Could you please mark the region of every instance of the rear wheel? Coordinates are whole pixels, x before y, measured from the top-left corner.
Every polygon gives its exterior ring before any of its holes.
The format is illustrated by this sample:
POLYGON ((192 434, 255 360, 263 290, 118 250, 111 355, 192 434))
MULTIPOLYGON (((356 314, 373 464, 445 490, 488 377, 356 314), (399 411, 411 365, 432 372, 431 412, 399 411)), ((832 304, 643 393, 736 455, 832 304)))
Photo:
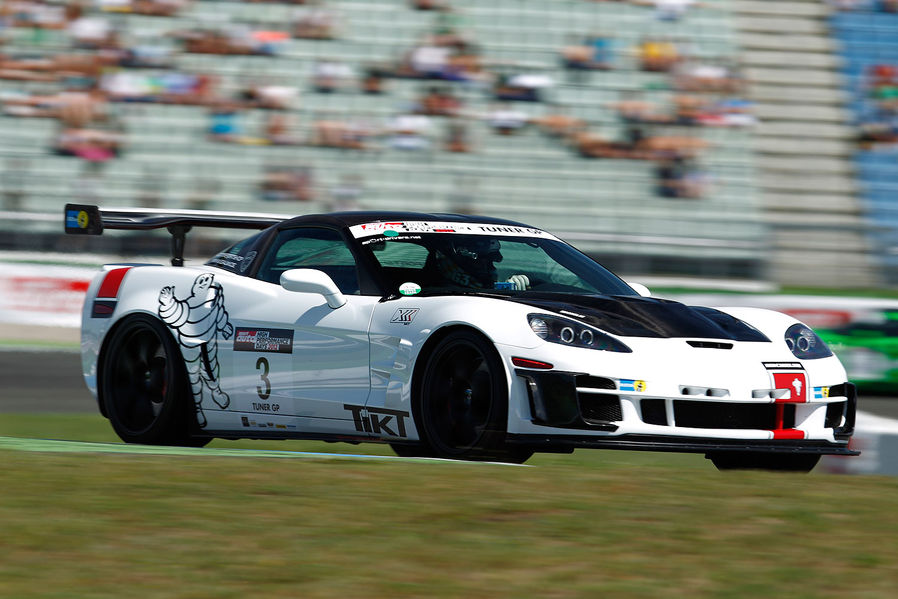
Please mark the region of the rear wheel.
POLYGON ((416 402, 421 437, 437 457, 456 459, 522 462, 532 456, 532 451, 505 445, 508 408, 508 390, 500 358, 491 343, 474 331, 454 331, 440 341, 428 358, 416 402))
POLYGON ((809 472, 817 465, 821 456, 817 454, 795 454, 748 452, 740 452, 721 452, 711 453, 706 456, 720 470, 745 470, 749 469, 779 471, 802 472, 809 472))
POLYGON ((208 439, 191 437, 191 428, 195 420, 192 408, 192 396, 188 387, 185 368, 178 348, 165 326, 156 319, 145 315, 136 315, 129 318, 116 329, 105 351, 105 358, 100 377, 100 390, 106 413, 114 429, 121 439, 128 443, 201 446, 208 443, 208 439))

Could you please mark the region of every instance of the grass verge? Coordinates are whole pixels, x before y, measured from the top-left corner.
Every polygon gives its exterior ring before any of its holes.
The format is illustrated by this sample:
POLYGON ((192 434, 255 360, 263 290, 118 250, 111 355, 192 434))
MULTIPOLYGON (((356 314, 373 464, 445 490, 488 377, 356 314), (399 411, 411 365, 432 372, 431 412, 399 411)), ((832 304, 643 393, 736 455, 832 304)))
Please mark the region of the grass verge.
MULTIPOLYGON (((602 593, 614 597, 892 597, 898 585, 898 479, 769 473, 717 473, 701 456, 607 451, 578 451, 569 456, 535 456, 531 468, 452 463, 174 456, 38 454, 0 451, 0 515, 4 553, 0 566, 0 596, 7 597, 376 597, 591 597, 602 593)), ((107 423, 97 415, 2 415, 0 435, 114 441, 107 423)), ((215 442, 215 446, 390 453, 385 446, 303 443, 215 442)))

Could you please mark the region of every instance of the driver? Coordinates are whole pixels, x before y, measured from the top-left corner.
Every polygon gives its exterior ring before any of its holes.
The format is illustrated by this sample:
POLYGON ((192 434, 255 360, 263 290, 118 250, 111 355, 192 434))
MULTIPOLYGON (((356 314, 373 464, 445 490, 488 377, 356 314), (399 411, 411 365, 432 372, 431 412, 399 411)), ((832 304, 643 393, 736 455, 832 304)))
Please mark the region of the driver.
MULTIPOLYGON (((500 250, 500 244, 498 240, 485 237, 468 236, 464 237, 451 238, 445 247, 437 250, 434 255, 436 269, 443 278, 463 287, 492 289, 497 288, 497 270, 495 264, 503 260, 500 250)), ((504 287, 520 291, 528 289, 530 284, 529 278, 523 274, 515 274, 508 279, 504 287)))

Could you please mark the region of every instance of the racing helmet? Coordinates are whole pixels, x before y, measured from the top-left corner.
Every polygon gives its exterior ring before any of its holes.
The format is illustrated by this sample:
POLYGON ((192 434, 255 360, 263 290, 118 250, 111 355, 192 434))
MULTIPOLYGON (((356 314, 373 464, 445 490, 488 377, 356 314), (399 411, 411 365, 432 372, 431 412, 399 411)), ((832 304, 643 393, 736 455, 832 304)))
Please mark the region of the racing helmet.
POLYGON ((495 263, 500 262, 502 258, 499 241, 488 236, 454 236, 449 243, 449 257, 469 278, 468 286, 492 288, 497 278, 495 263))

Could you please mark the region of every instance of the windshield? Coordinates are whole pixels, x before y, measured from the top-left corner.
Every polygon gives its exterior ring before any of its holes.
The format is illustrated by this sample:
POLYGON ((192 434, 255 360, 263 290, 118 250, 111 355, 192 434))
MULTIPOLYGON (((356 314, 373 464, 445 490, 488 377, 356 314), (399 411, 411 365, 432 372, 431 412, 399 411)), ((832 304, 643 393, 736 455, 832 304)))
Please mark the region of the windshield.
MULTIPOLYGON (((474 235, 456 231, 447 233, 396 228, 365 235, 354 232, 364 252, 371 256, 391 292, 405 295, 482 292, 515 294, 528 291, 584 294, 639 295, 618 277, 572 247, 541 231, 528 229, 520 236, 507 233, 493 237, 478 230, 474 235)), ((487 226, 450 223, 457 229, 487 226)))

